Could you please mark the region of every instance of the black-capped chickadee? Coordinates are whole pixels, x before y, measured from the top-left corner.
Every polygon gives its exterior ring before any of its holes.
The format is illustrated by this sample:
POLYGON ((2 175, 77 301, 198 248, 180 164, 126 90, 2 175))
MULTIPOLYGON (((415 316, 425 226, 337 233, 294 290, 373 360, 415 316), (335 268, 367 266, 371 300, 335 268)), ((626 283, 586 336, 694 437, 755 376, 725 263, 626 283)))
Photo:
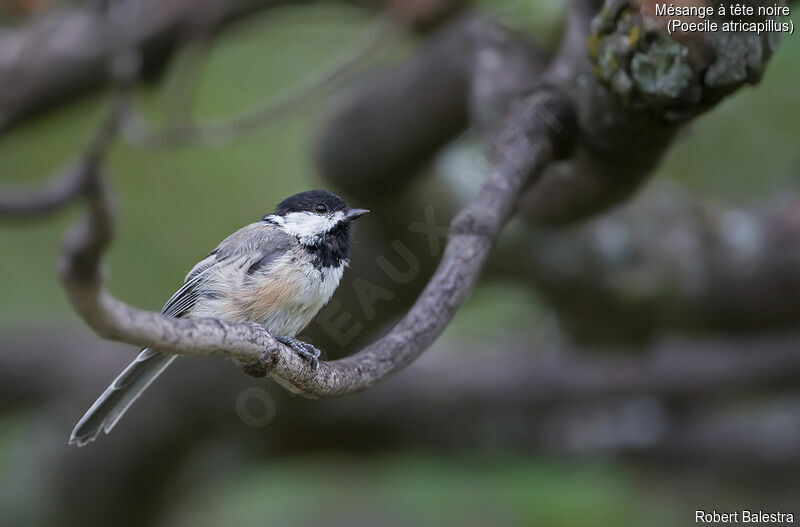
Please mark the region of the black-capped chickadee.
MULTIPOLYGON (((329 300, 337 287, 348 263, 350 223, 369 211, 349 208, 339 196, 323 190, 313 190, 292 196, 278 204, 274 213, 231 234, 189 272, 182 287, 168 300, 161 312, 165 315, 184 318, 212 317, 234 322, 256 322, 317 367, 320 351, 309 344, 295 338, 329 300)), ((114 381, 89 409, 73 430, 69 443, 82 446, 95 439, 101 431, 109 433, 124 413, 139 396, 178 356, 146 348, 114 381)))

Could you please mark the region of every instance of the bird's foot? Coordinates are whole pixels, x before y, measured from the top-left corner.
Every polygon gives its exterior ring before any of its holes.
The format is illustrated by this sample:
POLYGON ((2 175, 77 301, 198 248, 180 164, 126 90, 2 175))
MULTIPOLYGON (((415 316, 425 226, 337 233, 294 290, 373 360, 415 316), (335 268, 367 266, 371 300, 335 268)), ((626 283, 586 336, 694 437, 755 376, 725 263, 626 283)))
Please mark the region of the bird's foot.
POLYGON ((321 354, 321 351, 312 345, 308 343, 291 336, 275 336, 276 340, 290 347, 304 359, 310 362, 313 371, 317 371, 319 367, 319 358, 321 354))

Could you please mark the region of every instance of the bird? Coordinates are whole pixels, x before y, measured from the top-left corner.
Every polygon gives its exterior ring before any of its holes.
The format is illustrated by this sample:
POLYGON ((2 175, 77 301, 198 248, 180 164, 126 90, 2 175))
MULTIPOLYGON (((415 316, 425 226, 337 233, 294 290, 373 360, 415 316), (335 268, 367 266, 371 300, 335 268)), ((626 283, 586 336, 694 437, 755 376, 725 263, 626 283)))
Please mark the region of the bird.
MULTIPOLYGON (((182 285, 165 304, 162 315, 179 318, 214 318, 237 323, 258 323, 279 341, 294 350, 317 370, 320 351, 310 344, 296 338, 330 299, 340 282, 349 261, 351 222, 370 211, 364 209, 350 208, 340 196, 325 190, 311 190, 288 197, 276 206, 275 211, 231 234, 189 271, 182 285)), ((83 446, 96 439, 101 432, 110 433, 123 415, 141 394, 178 356, 145 347, 130 365, 124 369, 77 423, 70 437, 70 444, 83 446)))

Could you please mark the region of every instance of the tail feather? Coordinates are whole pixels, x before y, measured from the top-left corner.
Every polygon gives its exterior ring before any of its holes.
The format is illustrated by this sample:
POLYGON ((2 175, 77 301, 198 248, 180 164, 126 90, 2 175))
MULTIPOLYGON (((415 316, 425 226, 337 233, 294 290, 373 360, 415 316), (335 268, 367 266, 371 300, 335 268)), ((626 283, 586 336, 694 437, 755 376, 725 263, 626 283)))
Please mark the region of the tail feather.
POLYGON ((94 440, 102 431, 108 434, 130 406, 141 394, 172 362, 178 356, 150 350, 146 348, 137 357, 113 382, 89 409, 76 425, 71 435, 69 443, 82 446, 94 440))

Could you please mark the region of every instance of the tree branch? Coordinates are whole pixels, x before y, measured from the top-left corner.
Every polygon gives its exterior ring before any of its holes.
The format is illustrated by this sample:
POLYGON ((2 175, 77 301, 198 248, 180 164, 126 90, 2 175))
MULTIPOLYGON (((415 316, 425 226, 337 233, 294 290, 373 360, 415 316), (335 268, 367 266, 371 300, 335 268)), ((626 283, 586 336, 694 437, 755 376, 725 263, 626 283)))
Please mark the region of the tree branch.
MULTIPOLYGON (((792 386, 800 373, 800 331, 791 331, 750 337, 664 338, 644 348, 614 348, 614 352, 589 346, 572 347, 554 354, 550 343, 532 343, 528 335, 513 335, 490 350, 481 343, 455 343, 438 347, 434 353, 415 362, 407 371, 411 374, 393 379, 390 385, 372 390, 370 397, 353 399, 335 410, 336 415, 347 416, 349 410, 358 415, 394 413, 399 416, 411 408, 418 409, 427 402, 437 401, 436 414, 452 410, 449 404, 462 407, 467 400, 495 408, 517 406, 531 408, 569 402, 586 402, 623 397, 654 396, 667 400, 692 399, 708 394, 763 393, 779 391, 792 386), (448 394, 446 401, 439 396, 448 394)), ((62 397, 65 390, 73 395, 81 392, 80 386, 89 385, 79 397, 94 396, 92 385, 101 382, 118 368, 117 361, 98 358, 108 346, 84 333, 65 329, 38 328, 34 330, 3 331, 0 343, 0 394, 3 400, 33 401, 46 397, 62 397), (54 359, 53 348, 63 346, 68 352, 54 359), (56 363, 51 375, 42 376, 41 371, 56 363)), ((198 382, 217 366, 200 365, 188 372, 178 388, 160 387, 166 398, 175 398, 183 387, 198 382)), ((223 388, 232 392, 240 385, 235 376, 225 376, 234 381, 223 388)), ((216 397, 225 397, 221 390, 216 397)), ((118 345, 120 351, 128 349, 118 345)))
MULTIPOLYGON (((646 128, 650 133, 638 142, 648 162, 633 161, 638 177, 648 172, 642 169, 662 153, 678 126, 658 120, 674 116, 670 100, 645 109, 627 108, 596 80, 581 79, 591 68, 585 49, 589 22, 595 11, 577 3, 572 15, 572 25, 560 54, 534 86, 527 83, 535 67, 526 47, 501 31, 483 28, 482 38, 467 60, 472 81, 470 95, 471 117, 490 141, 494 168, 477 197, 453 220, 444 256, 431 280, 406 315, 385 336, 348 358, 322 363, 317 373, 291 349, 280 344, 261 327, 254 324, 236 324, 210 319, 182 320, 132 308, 116 299, 104 289, 101 268, 103 251, 111 241, 113 209, 102 173, 102 158, 119 128, 121 111, 117 107, 99 136, 103 139, 88 149, 80 166, 88 183, 83 188, 89 211, 65 243, 61 279, 74 308, 98 334, 113 339, 183 355, 224 355, 237 361, 250 375, 271 377, 291 391, 314 399, 363 390, 377 384, 413 361, 441 334, 469 294, 502 227, 516 210, 519 198, 526 189, 536 189, 539 178, 554 162, 571 156, 579 136, 578 158, 598 166, 617 156, 622 145, 646 128), (522 73, 495 82, 497 63, 516 64, 522 73), (482 51, 496 57, 487 64, 482 51), (497 121, 504 112, 509 117, 497 121), (604 115, 611 119, 592 119, 604 115)), ((420 72, 429 70, 430 63, 421 68, 411 68, 412 78, 421 82, 420 72)), ((455 71, 453 79, 460 79, 464 72, 455 71)), ((422 151, 443 139, 439 136, 422 151)), ((617 184, 604 179, 603 184, 617 184)))
POLYGON ((107 83, 109 79, 107 65, 122 46, 132 46, 142 51, 144 72, 150 75, 161 70, 173 51, 182 40, 199 32, 208 33, 257 10, 288 4, 287 0, 174 0, 167 2, 160 0, 124 0, 113 3, 113 10, 104 10, 94 6, 59 9, 17 29, 0 31, 0 47, 5 51, 0 58, 0 134, 23 118, 107 83))
MULTIPOLYGON (((477 198, 454 220, 443 259, 427 287, 394 329, 358 354, 323 364, 316 374, 291 350, 278 344, 265 331, 253 325, 234 325, 211 320, 175 320, 129 307, 104 292, 100 280, 91 272, 99 267, 99 247, 108 240, 97 230, 108 219, 102 192, 90 196, 90 220, 69 246, 67 262, 85 261, 83 272, 80 265, 66 265, 63 277, 74 306, 100 335, 179 354, 224 354, 237 360, 251 375, 267 375, 294 392, 310 397, 327 397, 362 390, 383 380, 412 361, 439 336, 468 295, 501 228, 513 213, 519 195, 553 162, 571 153, 577 132, 572 108, 572 100, 578 105, 580 147, 573 161, 588 163, 597 176, 597 167, 606 167, 610 159, 617 160, 621 148, 628 149, 631 141, 639 146, 638 159, 627 164, 639 179, 666 148, 678 127, 675 106, 682 101, 646 99, 644 108, 628 108, 600 79, 586 77, 595 68, 586 55, 588 29, 598 3, 576 4, 562 51, 542 76, 551 88, 543 84, 517 85, 527 78, 524 73, 511 79, 492 83, 499 76, 481 53, 491 51, 501 63, 517 64, 516 68, 528 73, 534 67, 517 40, 479 24, 481 36, 465 60, 472 84, 470 105, 473 119, 490 139, 495 168, 477 198), (492 116, 511 115, 498 123, 492 116)), ((622 9, 635 10, 626 2, 612 2, 614 9, 600 14, 594 30, 604 39, 607 32, 621 31, 616 17, 622 9)), ((431 66, 424 61, 404 73, 419 82, 425 77, 418 74, 431 66)), ((692 116, 710 105, 707 100, 679 114, 692 116)), ((608 178, 604 168, 597 182, 617 188, 619 181, 608 178)), ((593 193, 594 207, 607 198, 593 193)), ((566 200, 584 212, 586 203, 566 200)), ((457 68, 452 79, 460 79, 464 73, 457 68)), ((576 189, 555 193, 560 198, 576 189)), ((636 14, 635 21, 642 22, 644 14, 636 14)), ((475 24, 466 25, 475 32, 475 24)))
POLYGON ((62 282, 75 309, 100 336, 157 349, 164 352, 188 355, 224 355, 237 361, 251 375, 268 375, 291 391, 312 398, 325 397, 363 390, 385 379, 414 360, 441 334, 469 294, 502 227, 514 212, 517 198, 551 160, 566 155, 572 146, 574 122, 569 101, 543 89, 519 103, 520 111, 508 121, 496 168, 476 199, 453 220, 444 257, 432 279, 408 314, 384 337, 353 356, 321 364, 317 373, 294 352, 277 342, 261 327, 255 324, 235 324, 213 319, 182 320, 135 309, 115 299, 103 289, 100 270, 102 252, 111 239, 112 210, 100 171, 101 155, 87 155, 84 166, 93 184, 87 187, 88 213, 67 239, 61 271, 62 282), (552 121, 541 119, 541 115, 555 116, 560 126, 554 127, 552 121))
POLYGON ((116 137, 124 114, 124 99, 120 97, 75 170, 83 181, 82 194, 87 202, 87 212, 65 239, 60 275, 70 300, 77 311, 97 333, 104 337, 168 351, 172 348, 180 349, 184 354, 213 354, 222 352, 243 364, 258 362, 264 355, 264 350, 280 345, 264 330, 256 325, 233 324, 212 319, 183 320, 164 317, 160 314, 135 309, 113 298, 102 286, 102 254, 113 238, 113 208, 102 170, 105 155, 116 137))

